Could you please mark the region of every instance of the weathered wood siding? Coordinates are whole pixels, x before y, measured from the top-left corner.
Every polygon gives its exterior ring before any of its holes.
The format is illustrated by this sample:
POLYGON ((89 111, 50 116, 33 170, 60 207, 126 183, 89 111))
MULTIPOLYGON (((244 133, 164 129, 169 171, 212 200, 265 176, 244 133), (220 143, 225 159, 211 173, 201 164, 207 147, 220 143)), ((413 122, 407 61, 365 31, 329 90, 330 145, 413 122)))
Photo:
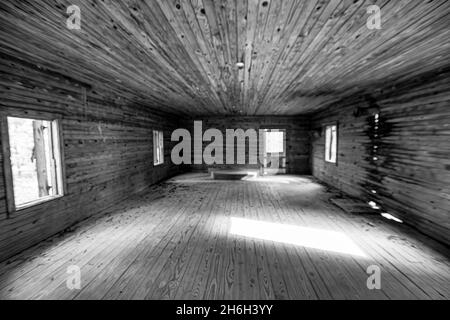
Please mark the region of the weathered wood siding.
POLYGON ((64 147, 67 194, 62 198, 14 213, 7 219, 6 193, 3 175, 3 160, 0 155, 0 261, 63 230, 76 222, 98 213, 114 204, 154 183, 178 172, 178 168, 171 165, 170 156, 171 144, 170 139, 171 131, 179 125, 169 117, 154 114, 144 107, 129 104, 118 96, 108 96, 104 93, 88 87, 85 96, 83 92, 83 85, 58 75, 48 73, 30 65, 23 64, 6 56, 0 56, 1 75, 0 84, 0 111, 12 111, 22 113, 25 117, 28 110, 62 115, 63 143, 64 147), (165 130, 165 164, 157 167, 153 167, 152 129, 165 130), (83 96, 87 97, 87 105, 84 101, 83 96))
POLYGON ((183 116, 221 116, 233 114, 283 116, 316 111, 341 97, 335 93, 367 87, 375 83, 384 83, 403 75, 416 76, 439 67, 448 65, 448 51, 450 2, 446 0, 421 1, 293 0, 202 0, 150 0, 146 1, 52 0, 27 1, 3 0, 0 4, 0 50, 40 64, 52 70, 66 70, 78 79, 99 81, 129 93, 131 98, 138 97, 148 104, 171 110, 183 116), (382 9, 382 31, 367 29, 367 7, 378 4, 382 9), (78 5, 82 13, 81 30, 75 32, 65 27, 68 16, 65 11, 71 5, 78 5), (242 62, 244 67, 237 67, 236 62, 242 62))
MULTIPOLYGON (((223 158, 226 163, 226 129, 242 129, 245 131, 249 129, 254 129, 258 132, 263 129, 286 129, 286 173, 306 174, 310 174, 310 161, 309 156, 310 152, 309 123, 309 119, 305 117, 268 117, 262 116, 258 117, 232 116, 227 117, 209 117, 201 119, 196 119, 196 122, 202 120, 203 132, 209 129, 217 129, 221 131, 223 136, 224 152, 223 158)), ((235 145, 235 156, 245 148, 246 161, 246 165, 216 165, 210 166, 204 165, 192 165, 191 168, 196 171, 207 171, 209 167, 216 167, 226 169, 259 168, 259 165, 248 165, 248 159, 249 149, 247 140, 246 146, 240 145, 236 140, 235 145)), ((185 121, 185 125, 190 131, 193 138, 194 138, 193 130, 194 120, 185 121)), ((207 145, 211 142, 203 142, 203 150, 207 145)))
POLYGON ((329 111, 315 115, 313 127, 316 131, 316 137, 312 143, 312 169, 315 176, 349 194, 379 203, 387 211, 398 216, 406 222, 417 227, 425 233, 450 245, 450 96, 449 92, 450 72, 445 70, 438 74, 432 75, 380 91, 371 97, 353 97, 333 106, 329 111), (324 125, 337 120, 339 124, 338 165, 324 163, 324 135, 318 136, 324 125), (380 119, 378 131, 374 131, 375 126, 373 114, 379 107, 380 119), (359 115, 355 117, 354 112, 359 108, 359 115), (379 151, 375 152, 374 145, 379 151))

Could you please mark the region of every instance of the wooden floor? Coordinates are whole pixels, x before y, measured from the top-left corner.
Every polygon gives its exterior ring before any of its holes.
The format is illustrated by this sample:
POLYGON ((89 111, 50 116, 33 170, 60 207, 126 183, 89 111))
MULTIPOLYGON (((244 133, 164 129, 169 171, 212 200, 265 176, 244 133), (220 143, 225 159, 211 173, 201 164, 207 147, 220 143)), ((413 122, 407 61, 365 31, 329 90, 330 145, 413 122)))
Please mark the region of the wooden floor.
POLYGON ((260 178, 254 181, 213 181, 205 174, 188 174, 170 180, 111 209, 103 216, 86 221, 72 230, 50 240, 0 265, 0 298, 5 299, 450 299, 450 260, 448 251, 414 231, 377 216, 353 215, 344 212, 329 201, 335 194, 309 177, 284 176, 260 178), (249 231, 255 231, 263 221, 277 226, 292 225, 313 230, 330 230, 350 239, 366 256, 361 256, 283 242, 257 239, 231 232, 233 217, 255 222, 249 231), (81 290, 69 290, 66 284, 68 266, 77 265, 81 270, 81 290), (369 276, 366 271, 371 264, 381 268, 381 290, 369 290, 366 283, 369 276))

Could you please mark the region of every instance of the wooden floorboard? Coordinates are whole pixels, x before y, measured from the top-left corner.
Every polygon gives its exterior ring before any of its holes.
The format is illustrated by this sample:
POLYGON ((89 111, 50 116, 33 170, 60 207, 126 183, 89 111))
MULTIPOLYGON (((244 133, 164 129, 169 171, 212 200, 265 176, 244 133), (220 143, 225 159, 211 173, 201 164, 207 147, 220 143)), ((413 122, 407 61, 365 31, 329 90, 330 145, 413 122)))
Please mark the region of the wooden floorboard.
POLYGON ((330 201, 337 194, 310 177, 292 176, 262 177, 245 181, 214 181, 206 174, 186 174, 167 181, 108 210, 104 215, 87 220, 67 232, 42 243, 0 264, 0 299, 450 299, 450 257, 448 249, 408 227, 388 221, 377 215, 345 212, 330 201), (364 257, 352 254, 235 234, 230 231, 233 218, 250 220, 258 228, 257 222, 268 222, 280 227, 288 225, 336 232, 346 236, 364 253, 364 257), (366 283, 368 276, 366 270, 371 264, 381 268, 381 290, 368 290, 366 283), (73 264, 81 268, 81 290, 68 290, 66 283, 68 277, 67 268, 73 264))

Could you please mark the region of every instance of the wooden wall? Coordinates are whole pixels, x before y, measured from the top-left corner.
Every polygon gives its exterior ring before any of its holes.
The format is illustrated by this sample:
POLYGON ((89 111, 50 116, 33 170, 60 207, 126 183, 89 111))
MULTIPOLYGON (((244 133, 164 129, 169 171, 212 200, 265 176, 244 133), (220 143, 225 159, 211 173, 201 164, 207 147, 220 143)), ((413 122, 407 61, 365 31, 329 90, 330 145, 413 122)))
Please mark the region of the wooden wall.
POLYGON ((0 111, 11 111, 26 115, 28 110, 62 115, 62 123, 67 189, 67 194, 62 198, 21 211, 14 213, 7 219, 5 187, 3 176, 3 160, 0 155, 0 261, 53 235, 77 222, 100 212, 134 193, 144 189, 150 185, 178 172, 179 168, 171 166, 170 155, 171 146, 170 137, 173 129, 179 126, 177 121, 166 115, 156 115, 144 107, 130 104, 117 95, 112 95, 56 74, 51 74, 31 65, 27 65, 7 56, 1 55, 0 66, 2 76, 0 80, 0 111), (152 129, 165 130, 165 164, 157 167, 153 167, 152 129), (85 96, 83 87, 87 88, 85 96))
MULTIPOLYGON (((203 132, 213 128, 221 131, 224 138, 224 163, 226 158, 226 129, 243 129, 244 131, 248 129, 254 129, 257 131, 261 129, 286 129, 286 172, 293 174, 310 174, 310 161, 309 156, 310 152, 309 123, 309 118, 303 117, 281 117, 259 116, 255 117, 247 116, 229 116, 227 117, 208 117, 194 120, 201 120, 203 124, 203 132)), ((210 166, 226 169, 259 168, 259 166, 249 165, 247 160, 245 165, 216 165, 210 166)), ((204 165, 192 165, 191 169, 195 171, 207 171, 209 166, 204 165)), ((246 146, 238 145, 236 141, 235 148, 235 157, 237 152, 245 147, 246 159, 248 159, 248 143, 246 146)), ((185 122, 185 126, 190 129, 192 136, 194 119, 185 122)), ((204 142, 203 147, 207 146, 210 142, 204 142)))
POLYGON ((358 96, 343 100, 325 112, 315 115, 313 125, 316 134, 312 142, 312 169, 315 177, 349 194, 381 204, 384 210, 399 217, 429 235, 445 243, 450 244, 450 96, 449 88, 450 78, 450 70, 442 70, 436 73, 381 90, 371 95, 358 96), (323 125, 335 121, 339 122, 338 165, 324 163, 324 144, 323 125), (380 118, 378 131, 374 131, 375 126, 373 114, 379 110, 380 118), (322 136, 317 135, 322 130, 322 136))

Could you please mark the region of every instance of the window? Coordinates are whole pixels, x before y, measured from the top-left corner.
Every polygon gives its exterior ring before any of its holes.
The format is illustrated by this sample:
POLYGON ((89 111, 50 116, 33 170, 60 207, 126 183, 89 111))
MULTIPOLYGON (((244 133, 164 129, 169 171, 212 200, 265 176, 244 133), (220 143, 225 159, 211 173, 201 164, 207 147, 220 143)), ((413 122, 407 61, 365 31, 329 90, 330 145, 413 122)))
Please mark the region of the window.
POLYGON ((325 161, 331 163, 337 163, 337 125, 329 125, 331 126, 326 126, 325 133, 325 161))
POLYGON ((164 163, 164 157, 163 136, 163 132, 161 131, 153 131, 154 160, 154 164, 155 166, 160 165, 164 163))
POLYGON ((62 163, 60 146, 59 125, 58 120, 47 120, 13 117, 7 117, 2 120, 3 127, 2 132, 3 148, 5 156, 5 173, 9 213, 15 211, 54 199, 63 195, 63 190, 62 163))
POLYGON ((266 131, 265 134, 265 149, 266 153, 284 153, 284 132, 282 131, 266 131))

